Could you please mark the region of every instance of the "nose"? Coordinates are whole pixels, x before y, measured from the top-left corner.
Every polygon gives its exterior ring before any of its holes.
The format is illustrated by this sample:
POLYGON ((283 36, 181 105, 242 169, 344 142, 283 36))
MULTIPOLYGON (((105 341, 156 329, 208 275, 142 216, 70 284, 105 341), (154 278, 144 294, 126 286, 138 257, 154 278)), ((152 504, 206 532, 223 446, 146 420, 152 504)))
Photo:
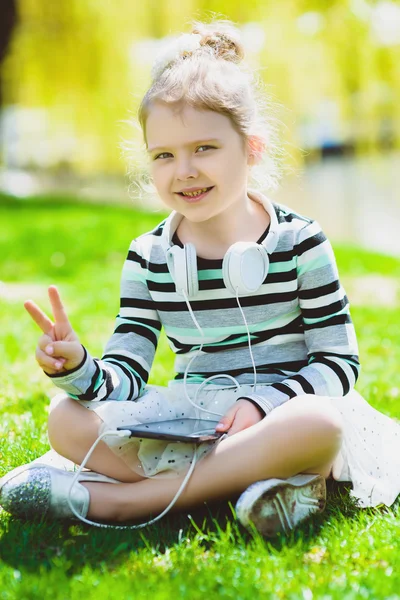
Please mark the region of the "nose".
POLYGON ((176 178, 182 181, 186 180, 190 178, 197 178, 198 172, 194 164, 193 160, 189 157, 183 157, 178 159, 176 163, 176 178))

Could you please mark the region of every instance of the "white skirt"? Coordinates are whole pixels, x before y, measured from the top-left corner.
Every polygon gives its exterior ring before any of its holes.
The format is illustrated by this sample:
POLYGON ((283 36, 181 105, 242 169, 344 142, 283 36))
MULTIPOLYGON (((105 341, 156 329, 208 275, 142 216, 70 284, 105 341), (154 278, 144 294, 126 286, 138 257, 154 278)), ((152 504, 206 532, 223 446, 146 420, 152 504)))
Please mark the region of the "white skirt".
MULTIPOLYGON (((375 409, 354 389, 344 397, 320 397, 321 402, 330 402, 342 414, 344 426, 342 446, 333 464, 332 475, 334 480, 351 482, 353 487, 349 494, 358 501, 359 507, 371 507, 383 504, 391 507, 400 492, 400 423, 375 409)), ((198 417, 199 413, 187 400, 182 383, 170 382, 167 387, 149 385, 137 401, 105 401, 101 402, 79 401, 81 405, 95 412, 102 420, 101 433, 122 426, 183 417, 198 417)), ((102 438, 107 444, 131 469, 144 477, 175 477, 186 473, 193 459, 195 444, 134 438, 121 438, 111 435, 102 438)), ((243 385, 239 389, 232 385, 224 386, 209 385, 203 388, 195 402, 215 414, 201 413, 201 418, 218 420, 238 398, 253 391, 253 385, 243 385)), ((217 442, 203 442, 198 448, 197 460, 203 458, 217 442)), ((187 387, 193 402, 199 385, 190 383, 187 387)), ((258 383, 257 391, 264 387, 258 383)))

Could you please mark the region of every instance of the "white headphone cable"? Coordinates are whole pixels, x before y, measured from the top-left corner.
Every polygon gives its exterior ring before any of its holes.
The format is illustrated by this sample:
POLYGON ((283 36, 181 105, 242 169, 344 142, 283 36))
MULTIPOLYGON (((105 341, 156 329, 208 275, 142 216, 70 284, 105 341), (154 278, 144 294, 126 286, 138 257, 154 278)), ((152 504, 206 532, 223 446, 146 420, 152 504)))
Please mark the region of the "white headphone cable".
MULTIPOLYGON (((74 508, 71 501, 71 494, 73 487, 78 480, 86 464, 97 445, 106 435, 116 435, 122 438, 131 436, 130 430, 112 430, 104 432, 98 437, 89 450, 73 478, 67 497, 69 507, 73 514, 80 520, 88 524, 103 528, 124 529, 136 529, 143 528, 161 519, 172 507, 183 491, 188 481, 194 470, 196 462, 198 458, 197 454, 199 448, 195 446, 195 450, 192 463, 182 483, 174 497, 170 503, 163 512, 153 519, 142 524, 128 526, 103 524, 92 521, 81 516, 74 508)), ((187 392, 186 385, 187 375, 189 368, 193 361, 201 352, 204 342, 203 340, 197 354, 194 355, 187 365, 184 376, 184 389, 187 400, 196 408, 208 413, 223 416, 223 414, 213 411, 206 410, 191 400, 187 392)), ((247 333, 250 355, 253 367, 254 375, 254 391, 256 391, 256 369, 251 347, 251 342, 250 333, 244 313, 239 301, 237 288, 236 299, 244 321, 247 333)), ((237 392, 240 388, 240 385, 234 377, 228 374, 218 374, 210 377, 203 381, 197 390, 195 396, 195 402, 199 393, 208 382, 215 378, 225 377, 230 379, 236 384, 237 392)), ((202 337, 204 338, 204 334, 191 308, 186 293, 182 289, 182 294, 184 297, 191 316, 202 337)), ((217 440, 220 441, 228 434, 225 433, 217 440)), ((196 415, 198 419, 197 411, 196 415)))
MULTIPOLYGON (((190 367, 195 358, 200 355, 202 349, 205 341, 203 340, 197 353, 190 360, 185 370, 183 382, 184 382, 184 391, 187 399, 193 406, 201 411, 219 416, 223 416, 223 413, 208 410, 199 405, 195 402, 200 391, 207 383, 213 379, 224 377, 231 379, 236 386, 237 392, 240 388, 240 385, 234 377, 228 374, 220 374, 211 376, 203 381, 196 392, 194 401, 191 400, 187 391, 187 375, 190 367)), ((190 315, 201 335, 204 339, 204 334, 195 316, 191 307, 184 289, 181 290, 181 291, 189 310, 190 315)), ((198 413, 196 410, 196 418, 200 418, 198 413)))
MULTIPOLYGON (((190 398, 187 392, 187 374, 192 363, 196 357, 200 354, 204 344, 203 340, 198 351, 189 362, 185 370, 184 377, 184 390, 187 400, 196 408, 207 413, 222 416, 224 415, 221 413, 204 409, 203 407, 196 403, 198 394, 207 383, 213 379, 224 377, 232 380, 236 387, 236 391, 240 390, 240 385, 236 379, 229 374, 222 374, 214 375, 204 380, 200 385, 195 394, 194 403, 190 398)), ((244 313, 239 301, 238 294, 238 287, 236 293, 236 300, 240 310, 246 329, 248 340, 249 349, 254 375, 254 392, 256 392, 257 384, 257 376, 255 363, 251 347, 251 338, 250 333, 244 313)), ((195 316, 191 307, 185 291, 182 288, 181 292, 188 307, 189 312, 194 322, 202 337, 204 338, 204 334, 195 316)), ((198 412, 196 410, 196 418, 199 418, 198 412)))
MULTIPOLYGON (((109 435, 116 435, 119 437, 130 437, 131 433, 129 430, 111 430, 101 433, 86 455, 74 477, 67 495, 68 504, 70 509, 75 516, 85 523, 99 527, 105 528, 122 529, 140 529, 152 524, 162 518, 172 507, 182 492, 193 472, 198 456, 198 449, 196 446, 192 463, 183 481, 173 499, 163 512, 153 519, 147 522, 136 525, 111 525, 95 522, 85 518, 78 513, 73 506, 71 500, 71 494, 73 487, 78 480, 81 473, 92 453, 104 436, 109 435)), ((217 440, 221 441, 225 434, 217 440)))
POLYGON ((249 350, 254 374, 254 393, 256 392, 257 380, 257 376, 255 363, 251 347, 251 340, 250 333, 244 313, 244 312, 240 304, 238 296, 238 287, 237 289, 236 300, 242 315, 245 325, 247 333, 248 339, 249 350))

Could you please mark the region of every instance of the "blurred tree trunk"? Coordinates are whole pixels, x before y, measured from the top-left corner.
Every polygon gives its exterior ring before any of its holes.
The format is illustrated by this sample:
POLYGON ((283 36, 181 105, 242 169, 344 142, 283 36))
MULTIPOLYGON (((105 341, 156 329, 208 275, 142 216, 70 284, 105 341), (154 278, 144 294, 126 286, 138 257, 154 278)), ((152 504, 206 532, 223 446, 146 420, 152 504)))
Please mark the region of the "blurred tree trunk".
POLYGON ((3 84, 1 70, 1 65, 7 52, 12 35, 12 33, 17 21, 17 15, 16 0, 0 0, 0 111, 3 103, 3 84))

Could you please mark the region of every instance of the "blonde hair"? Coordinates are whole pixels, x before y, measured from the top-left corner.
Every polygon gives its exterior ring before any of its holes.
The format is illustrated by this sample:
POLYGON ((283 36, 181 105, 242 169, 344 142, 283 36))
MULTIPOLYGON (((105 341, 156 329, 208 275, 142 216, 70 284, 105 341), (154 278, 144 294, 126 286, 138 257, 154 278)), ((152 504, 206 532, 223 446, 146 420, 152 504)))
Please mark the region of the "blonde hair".
MULTIPOLYGON (((265 89, 264 85, 255 73, 242 65, 245 53, 240 37, 240 32, 231 21, 218 19, 207 24, 199 21, 192 21, 192 34, 183 34, 162 51, 154 63, 152 71, 152 82, 141 102, 138 111, 138 120, 147 149, 146 122, 153 102, 160 101, 176 107, 178 111, 187 104, 196 109, 211 110, 229 117, 234 128, 246 144, 250 136, 255 136, 257 141, 251 148, 258 159, 258 163, 252 166, 249 175, 249 182, 253 188, 263 191, 277 188, 282 173, 281 162, 283 151, 278 142, 278 120, 275 115, 280 105, 272 101, 265 89)), ((147 193, 154 194, 154 188, 148 175, 147 184, 143 179, 137 182, 139 187, 147 193)))

